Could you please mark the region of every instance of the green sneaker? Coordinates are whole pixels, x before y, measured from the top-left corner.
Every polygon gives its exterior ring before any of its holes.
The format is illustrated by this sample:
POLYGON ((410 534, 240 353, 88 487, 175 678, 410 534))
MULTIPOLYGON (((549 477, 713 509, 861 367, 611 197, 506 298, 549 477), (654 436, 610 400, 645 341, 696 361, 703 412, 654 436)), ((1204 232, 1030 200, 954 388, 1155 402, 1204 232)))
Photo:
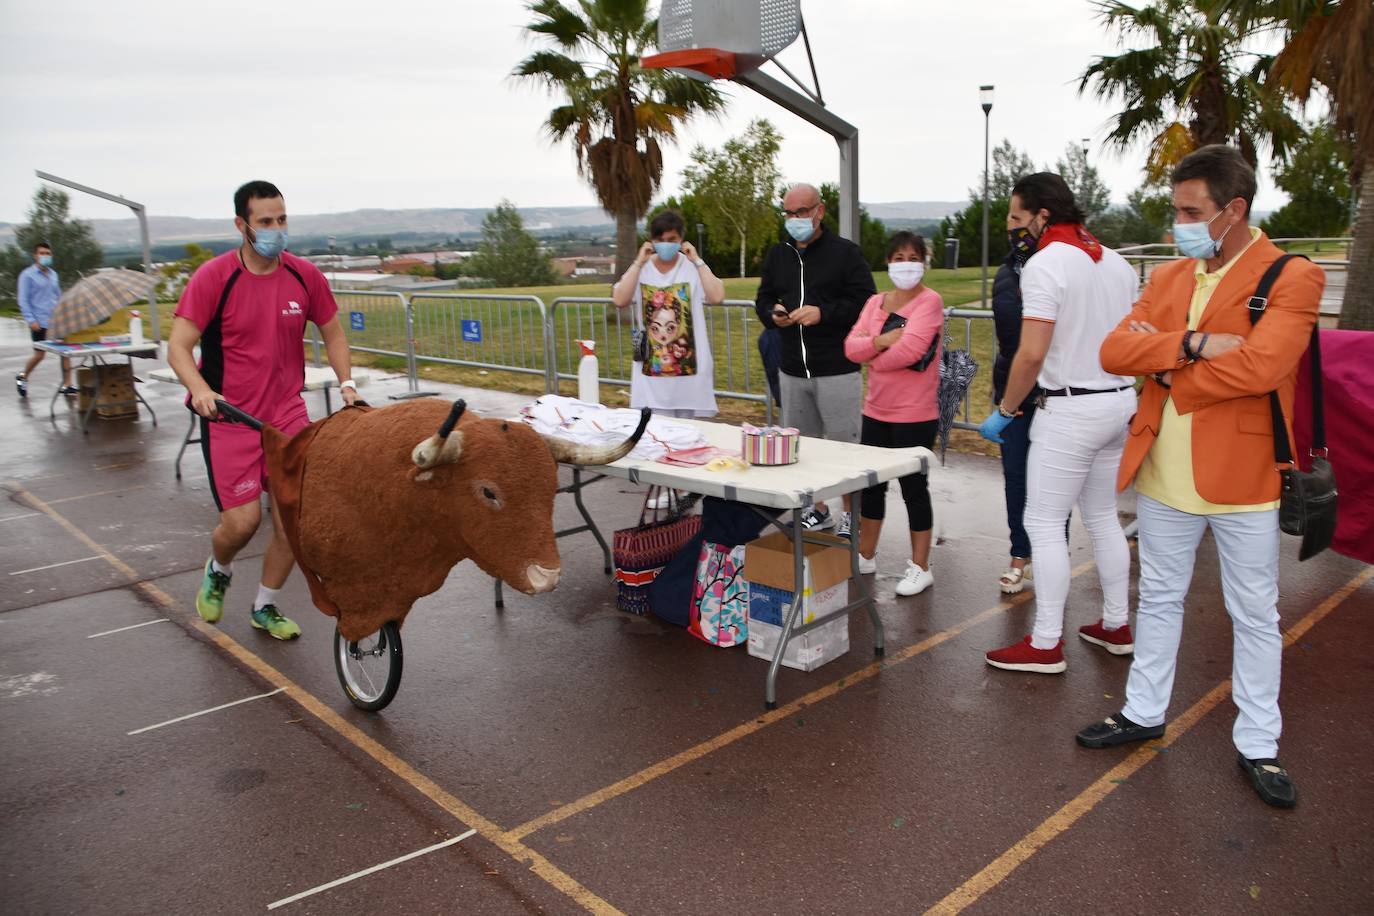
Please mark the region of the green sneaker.
POLYGON ((251 617, 252 626, 258 629, 265 630, 273 637, 280 640, 289 640, 298 637, 301 633, 299 625, 280 614, 275 605, 269 604, 252 612, 251 617))
POLYGON ((204 621, 211 623, 219 622, 223 612, 223 601, 225 593, 230 584, 231 576, 214 570, 212 564, 213 560, 207 560, 202 583, 196 597, 196 609, 204 621))

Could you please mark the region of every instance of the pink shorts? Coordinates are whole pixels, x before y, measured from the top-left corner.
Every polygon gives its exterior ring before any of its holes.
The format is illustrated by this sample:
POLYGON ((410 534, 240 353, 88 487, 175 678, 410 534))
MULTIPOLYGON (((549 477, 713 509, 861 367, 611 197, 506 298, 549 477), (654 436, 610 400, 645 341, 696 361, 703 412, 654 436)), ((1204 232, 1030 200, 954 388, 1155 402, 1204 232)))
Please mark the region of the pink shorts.
MULTIPOLYGON (((212 422, 200 417, 200 438, 212 494, 220 512, 257 501, 267 485, 267 467, 259 432, 240 423, 212 422)), ((271 424, 290 437, 309 425, 310 419, 303 408, 289 415, 287 420, 271 424)))

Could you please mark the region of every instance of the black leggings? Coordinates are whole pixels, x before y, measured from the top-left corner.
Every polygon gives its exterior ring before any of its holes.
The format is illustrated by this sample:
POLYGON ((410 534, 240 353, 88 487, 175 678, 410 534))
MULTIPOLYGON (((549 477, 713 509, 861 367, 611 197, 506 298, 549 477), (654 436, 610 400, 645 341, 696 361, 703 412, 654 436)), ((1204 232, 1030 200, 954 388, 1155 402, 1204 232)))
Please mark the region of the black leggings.
MULTIPOLYGON (((904 423, 882 421, 864 415, 862 419, 861 444, 887 448, 933 447, 937 432, 938 420, 904 423)), ((908 513, 909 529, 914 532, 931 530, 933 526, 933 512, 928 486, 928 474, 914 473, 899 478, 899 482, 908 513)), ((861 499, 861 515, 863 519, 880 521, 885 518, 885 507, 888 481, 864 490, 861 499)))

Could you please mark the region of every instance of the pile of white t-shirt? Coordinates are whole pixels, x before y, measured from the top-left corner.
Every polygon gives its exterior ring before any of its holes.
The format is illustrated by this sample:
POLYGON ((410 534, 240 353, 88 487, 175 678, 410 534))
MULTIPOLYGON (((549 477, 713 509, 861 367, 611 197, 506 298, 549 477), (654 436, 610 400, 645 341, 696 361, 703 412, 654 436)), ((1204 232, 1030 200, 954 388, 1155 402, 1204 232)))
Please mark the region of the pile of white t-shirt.
MULTIPOLYGON (((617 409, 558 395, 545 395, 521 409, 522 420, 541 434, 557 436, 582 444, 612 444, 622 441, 633 433, 640 420, 640 411, 635 409, 617 409)), ((704 446, 708 441, 695 426, 654 415, 630 457, 654 461, 668 452, 704 446)))

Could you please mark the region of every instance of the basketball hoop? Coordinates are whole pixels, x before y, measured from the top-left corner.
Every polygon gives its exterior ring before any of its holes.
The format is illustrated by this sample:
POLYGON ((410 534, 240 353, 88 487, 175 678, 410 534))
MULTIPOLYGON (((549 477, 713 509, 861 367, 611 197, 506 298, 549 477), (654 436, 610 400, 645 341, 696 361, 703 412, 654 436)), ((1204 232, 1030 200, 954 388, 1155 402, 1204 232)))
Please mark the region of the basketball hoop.
POLYGON ((668 69, 688 77, 709 81, 733 79, 741 69, 737 53, 710 48, 693 48, 666 52, 642 58, 639 66, 648 69, 668 69))

